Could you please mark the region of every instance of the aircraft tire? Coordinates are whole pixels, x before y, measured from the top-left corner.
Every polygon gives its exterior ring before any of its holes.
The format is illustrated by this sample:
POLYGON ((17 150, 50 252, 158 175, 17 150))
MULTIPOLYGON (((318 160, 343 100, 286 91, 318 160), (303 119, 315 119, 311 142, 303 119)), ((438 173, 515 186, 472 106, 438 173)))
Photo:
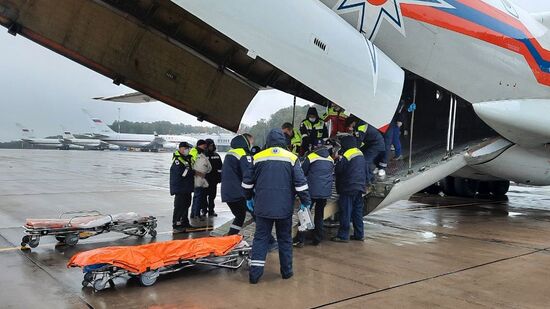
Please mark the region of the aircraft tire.
POLYGON ((489 191, 496 197, 500 197, 504 196, 508 193, 510 185, 510 181, 491 181, 493 182, 489 182, 489 191))
POLYGON ((457 196, 469 198, 471 198, 475 196, 478 190, 479 185, 479 181, 473 179, 463 178, 455 178, 454 182, 454 186, 455 190, 457 196))
POLYGON ((444 194, 448 196, 452 196, 456 195, 454 181, 455 183, 455 178, 450 176, 448 176, 442 180, 441 181, 441 187, 444 194))

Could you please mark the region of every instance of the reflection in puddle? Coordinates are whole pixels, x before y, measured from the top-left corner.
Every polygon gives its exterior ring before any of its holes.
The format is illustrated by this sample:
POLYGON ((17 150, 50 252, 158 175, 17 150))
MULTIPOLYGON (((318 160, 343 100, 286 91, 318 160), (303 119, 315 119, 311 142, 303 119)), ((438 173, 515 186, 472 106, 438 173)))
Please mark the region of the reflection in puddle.
POLYGON ((515 217, 524 215, 523 213, 513 212, 508 212, 508 216, 511 217, 515 217))

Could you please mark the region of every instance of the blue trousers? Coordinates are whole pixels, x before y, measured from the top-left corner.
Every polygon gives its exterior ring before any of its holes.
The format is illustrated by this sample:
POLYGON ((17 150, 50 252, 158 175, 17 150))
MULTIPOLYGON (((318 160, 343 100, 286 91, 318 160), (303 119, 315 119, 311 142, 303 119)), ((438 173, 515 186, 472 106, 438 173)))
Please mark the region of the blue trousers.
POLYGON ((380 168, 384 168, 388 165, 385 162, 385 152, 373 147, 365 147, 361 149, 363 153, 365 160, 365 165, 366 181, 367 185, 371 183, 374 179, 373 170, 373 164, 380 168))
POLYGON ((283 276, 288 276, 293 273, 292 266, 292 238, 291 234, 292 224, 292 217, 284 219, 273 219, 256 216, 256 228, 251 253, 251 257, 249 275, 251 280, 257 280, 263 275, 266 258, 272 237, 271 232, 274 224, 275 225, 277 238, 279 249, 280 271, 283 276))
POLYGON ((386 162, 390 162, 389 161, 391 154, 391 148, 392 144, 394 145, 395 149, 395 157, 399 157, 402 153, 402 149, 400 139, 401 132, 400 131, 400 127, 396 126, 398 125, 394 123, 392 123, 389 128, 385 135, 384 134, 386 149, 386 162))
POLYGON ((191 216, 197 217, 200 216, 201 208, 206 197, 206 195, 205 188, 198 187, 194 189, 192 206, 191 211, 191 216))
POLYGON ((353 224, 355 238, 364 238, 363 213, 363 207, 364 205, 361 191, 351 194, 340 194, 338 202, 340 213, 340 225, 337 236, 342 239, 348 240, 349 236, 350 222, 354 223, 353 224))

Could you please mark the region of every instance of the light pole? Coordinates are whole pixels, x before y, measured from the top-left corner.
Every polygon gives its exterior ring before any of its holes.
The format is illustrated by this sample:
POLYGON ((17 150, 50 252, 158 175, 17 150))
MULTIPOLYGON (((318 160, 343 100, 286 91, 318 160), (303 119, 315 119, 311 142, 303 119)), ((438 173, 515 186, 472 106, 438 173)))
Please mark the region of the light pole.
POLYGON ((122 108, 118 107, 118 133, 119 135, 121 130, 120 127, 120 117, 121 109, 122 108))

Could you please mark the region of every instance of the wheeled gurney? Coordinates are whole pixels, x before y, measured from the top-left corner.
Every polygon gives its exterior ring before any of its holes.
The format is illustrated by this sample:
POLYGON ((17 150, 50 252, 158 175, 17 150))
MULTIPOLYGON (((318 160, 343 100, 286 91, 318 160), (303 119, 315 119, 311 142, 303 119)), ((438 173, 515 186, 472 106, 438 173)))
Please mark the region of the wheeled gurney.
POLYGON ((251 248, 240 235, 221 237, 210 237, 194 239, 178 240, 135 246, 123 246, 100 248, 75 254, 68 263, 66 267, 82 267, 84 274, 83 287, 90 286, 97 291, 103 290, 109 285, 114 288, 114 279, 123 276, 137 278, 142 286, 150 286, 154 284, 159 276, 199 265, 206 265, 230 269, 238 269, 249 260, 249 253, 251 248))
POLYGON ((58 241, 70 246, 76 245, 79 239, 83 239, 111 231, 122 233, 128 235, 142 237, 149 233, 153 238, 157 234, 156 230, 157 224, 156 218, 151 216, 144 217, 132 212, 128 213, 122 213, 111 215, 105 215, 95 211, 88 211, 84 212, 67 212, 62 214, 56 219, 27 219, 24 227, 26 235, 22 238, 21 247, 27 246, 34 248, 38 246, 41 238, 45 236, 54 236, 58 241))

